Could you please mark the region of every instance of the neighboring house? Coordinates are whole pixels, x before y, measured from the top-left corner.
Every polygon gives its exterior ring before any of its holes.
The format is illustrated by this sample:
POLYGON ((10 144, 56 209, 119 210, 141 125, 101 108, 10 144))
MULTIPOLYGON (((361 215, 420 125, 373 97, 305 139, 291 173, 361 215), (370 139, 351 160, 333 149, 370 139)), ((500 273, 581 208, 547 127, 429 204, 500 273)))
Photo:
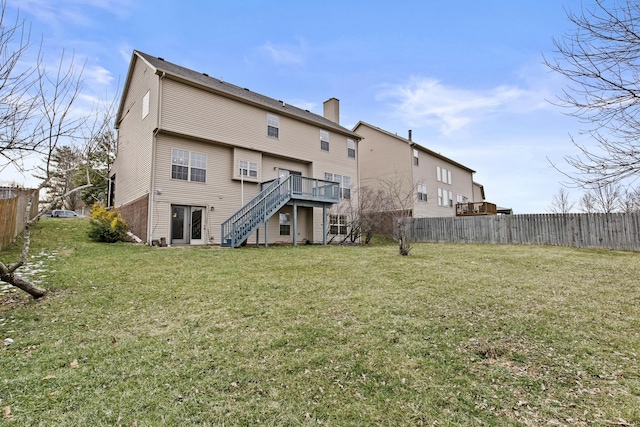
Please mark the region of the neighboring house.
POLYGON ((110 177, 109 205, 119 207, 134 233, 148 243, 162 241, 168 244, 220 244, 226 246, 237 246, 245 242, 272 243, 326 242, 327 233, 337 229, 326 221, 329 208, 351 197, 350 187, 359 185, 357 164, 359 135, 339 125, 339 101, 333 97, 324 103, 324 117, 141 52, 134 50, 116 120, 118 135, 118 152, 110 177))
POLYGON ((401 188, 399 192, 401 196, 408 195, 409 204, 401 207, 414 217, 437 217, 456 216, 456 204, 474 202, 474 197, 483 197, 484 190, 480 184, 474 183, 473 178, 475 171, 461 164, 412 141, 411 130, 407 139, 364 122, 360 121, 352 130, 363 137, 359 144, 359 164, 360 186, 376 189, 393 185, 397 188, 401 188))

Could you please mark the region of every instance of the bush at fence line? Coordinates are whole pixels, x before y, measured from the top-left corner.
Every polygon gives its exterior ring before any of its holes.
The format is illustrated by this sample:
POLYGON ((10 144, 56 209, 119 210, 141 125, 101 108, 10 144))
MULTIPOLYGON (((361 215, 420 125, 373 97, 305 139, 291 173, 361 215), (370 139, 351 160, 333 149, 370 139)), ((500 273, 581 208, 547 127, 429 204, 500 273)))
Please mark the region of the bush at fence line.
POLYGON ((108 209, 98 203, 93 205, 91 212, 91 224, 88 236, 94 241, 110 243, 127 240, 127 234, 128 226, 125 220, 122 218, 119 210, 114 208, 108 209))

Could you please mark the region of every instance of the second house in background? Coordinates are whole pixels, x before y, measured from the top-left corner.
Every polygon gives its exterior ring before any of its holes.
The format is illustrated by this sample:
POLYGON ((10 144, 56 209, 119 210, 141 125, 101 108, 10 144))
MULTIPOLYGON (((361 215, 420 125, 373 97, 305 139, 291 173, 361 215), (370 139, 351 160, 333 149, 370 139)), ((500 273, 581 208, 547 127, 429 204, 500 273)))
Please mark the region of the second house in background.
POLYGON ((362 136, 363 140, 359 144, 359 164, 360 186, 375 189, 386 187, 391 183, 399 189, 401 195, 409 195, 407 206, 403 206, 411 217, 443 217, 456 215, 456 207, 460 204, 468 205, 473 202, 483 202, 483 190, 480 184, 474 183, 473 178, 475 171, 461 164, 412 141, 411 130, 406 139, 367 123, 360 121, 352 130, 362 136))

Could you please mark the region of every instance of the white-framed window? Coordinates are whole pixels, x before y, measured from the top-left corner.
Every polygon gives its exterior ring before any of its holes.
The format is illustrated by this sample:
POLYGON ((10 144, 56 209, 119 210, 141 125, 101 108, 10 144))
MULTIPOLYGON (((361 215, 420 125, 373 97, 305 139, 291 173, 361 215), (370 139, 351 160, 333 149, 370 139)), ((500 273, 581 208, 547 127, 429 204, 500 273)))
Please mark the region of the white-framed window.
POLYGON ((418 197, 418 201, 427 201, 427 189, 426 185, 420 184, 418 184, 417 189, 418 197))
POLYGON ((320 134, 321 150, 325 151, 329 151, 329 132, 321 130, 320 129, 320 134))
POLYGON ((347 153, 349 158, 355 158, 356 156, 356 146, 355 141, 351 139, 347 139, 347 153))
POLYGON ((339 174, 335 174, 327 172, 325 172, 324 175, 326 181, 330 181, 337 182, 340 184, 339 190, 340 198, 349 200, 351 198, 350 195, 351 178, 348 176, 344 176, 339 174))
POLYGON ((448 207, 453 207, 453 195, 452 191, 450 191, 440 188, 438 188, 438 204, 439 206, 448 207))
POLYGON ((290 235, 290 214, 288 213, 280 213, 279 216, 279 234, 282 236, 286 235, 290 235))
POLYGON ((442 168, 438 166, 437 169, 437 181, 445 183, 451 185, 452 183, 452 174, 451 170, 447 170, 446 168, 442 168))
POLYGON ((419 153, 417 149, 413 149, 413 164, 414 166, 418 166, 419 164, 419 153))
POLYGON ((195 182, 206 182, 206 166, 207 160, 205 154, 197 153, 179 149, 172 149, 172 161, 171 178, 174 179, 195 182))
POLYGON ((246 160, 240 160, 239 163, 239 175, 244 176, 246 176, 252 178, 257 178, 258 176, 257 163, 245 161, 246 160))
POLYGON ((329 233, 335 235, 347 235, 347 215, 329 215, 329 233))
POLYGON ((340 195, 342 199, 351 200, 350 193, 351 180, 349 176, 343 176, 342 179, 342 184, 340 190, 340 195))
POLYGON ((143 119, 149 114, 150 104, 150 91, 148 90, 143 97, 142 104, 142 119, 143 119))
POLYGON ((270 137, 275 138, 279 138, 279 116, 271 114, 267 114, 267 136, 270 137))

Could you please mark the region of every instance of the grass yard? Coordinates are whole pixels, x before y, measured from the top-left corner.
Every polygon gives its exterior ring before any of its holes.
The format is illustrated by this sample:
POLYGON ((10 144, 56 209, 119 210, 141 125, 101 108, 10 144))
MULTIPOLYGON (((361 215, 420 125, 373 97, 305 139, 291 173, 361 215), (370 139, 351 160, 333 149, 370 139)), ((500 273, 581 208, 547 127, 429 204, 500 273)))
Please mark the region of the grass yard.
MULTIPOLYGON (((156 248, 127 244, 97 244, 86 239, 87 220, 43 219, 33 232, 32 263, 46 266, 42 284, 53 290, 41 301, 31 301, 19 292, 0 292, 0 339, 14 339, 0 351, 0 425, 41 426, 159 426, 258 425, 291 426, 417 425, 640 425, 640 253, 549 247, 431 244, 415 244, 409 257, 400 257, 394 245, 379 244, 368 247, 327 247, 317 246, 228 249, 210 248, 156 248)), ((0 252, 3 262, 16 260, 18 247, 0 252)))

